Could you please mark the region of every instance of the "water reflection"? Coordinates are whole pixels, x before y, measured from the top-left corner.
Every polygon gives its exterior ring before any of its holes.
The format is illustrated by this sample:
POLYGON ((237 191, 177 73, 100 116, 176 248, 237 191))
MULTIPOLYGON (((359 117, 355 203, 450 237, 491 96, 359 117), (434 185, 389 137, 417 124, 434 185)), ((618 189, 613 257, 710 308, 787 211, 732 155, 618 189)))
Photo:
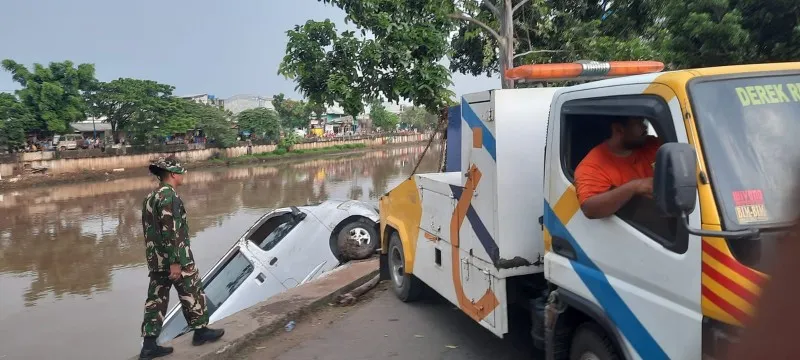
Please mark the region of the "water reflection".
MULTIPOLYGON (((0 194, 0 243, 0 288, 4 289, 0 302, 0 333, 40 328, 35 319, 52 313, 61 314, 64 332, 69 333, 72 316, 80 316, 70 309, 92 303, 90 321, 83 317, 79 321, 93 328, 92 333, 104 333, 105 319, 116 317, 128 327, 123 333, 135 339, 108 339, 110 357, 119 357, 119 350, 138 345, 135 340, 144 294, 145 263, 141 227, 141 200, 156 185, 153 177, 137 177, 106 182, 66 185, 42 189, 23 190, 0 194), (123 315, 119 313, 118 303, 130 304, 123 315), (97 306, 101 300, 107 307, 97 306)), ((232 168, 189 172, 185 186, 178 190, 188 209, 190 231, 200 267, 204 272, 257 217, 269 208, 318 202, 330 198, 348 198, 373 201, 409 174, 424 146, 411 146, 267 166, 232 168)), ((46 348, 32 343, 27 347, 13 340, 21 337, 0 338, 0 349, 12 349, 11 358, 58 353, 69 358, 85 353, 76 344, 89 344, 99 340, 76 336, 77 343, 64 342, 64 349, 46 348)), ((420 166, 420 171, 434 171, 438 166, 439 149, 436 145, 420 166)))

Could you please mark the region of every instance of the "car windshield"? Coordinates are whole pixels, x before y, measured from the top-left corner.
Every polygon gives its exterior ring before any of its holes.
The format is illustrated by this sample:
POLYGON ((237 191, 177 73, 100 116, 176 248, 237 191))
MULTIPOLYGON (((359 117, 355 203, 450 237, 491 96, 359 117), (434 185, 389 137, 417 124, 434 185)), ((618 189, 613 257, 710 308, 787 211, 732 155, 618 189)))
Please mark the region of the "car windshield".
POLYGON ((795 183, 800 142, 795 137, 800 131, 800 74, 763 75, 703 81, 690 84, 689 89, 709 173, 722 214, 725 226, 732 229, 773 224, 783 224, 794 220, 795 216, 793 200, 789 195, 795 183))
MULTIPOLYGON (((220 266, 214 275, 204 281, 203 288, 207 298, 208 315, 211 316, 233 293, 248 277, 253 272, 254 268, 252 264, 240 251, 236 250, 228 259, 228 261, 220 266)), ((162 337, 170 339, 189 331, 188 323, 183 315, 178 312, 162 330, 162 337)))

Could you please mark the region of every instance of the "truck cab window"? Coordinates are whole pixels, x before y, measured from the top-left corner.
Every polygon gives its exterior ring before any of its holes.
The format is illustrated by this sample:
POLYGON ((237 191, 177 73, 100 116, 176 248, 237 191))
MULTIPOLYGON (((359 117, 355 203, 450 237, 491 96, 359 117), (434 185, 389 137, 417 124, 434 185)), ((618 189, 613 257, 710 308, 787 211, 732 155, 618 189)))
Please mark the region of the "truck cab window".
MULTIPOLYGON (((565 104, 566 109, 562 121, 562 165, 564 173, 571 182, 575 185, 575 171, 580 163, 589 152, 611 136, 611 123, 615 120, 630 117, 646 118, 647 135, 656 136, 661 143, 676 141, 672 118, 667 107, 652 107, 652 99, 637 103, 637 97, 630 97, 620 102, 619 107, 610 107, 607 99, 598 99, 602 106, 597 106, 597 113, 592 113, 591 99, 581 101, 579 113, 569 111, 569 104, 565 104), (625 102, 631 102, 632 106, 626 106, 625 102)), ((685 253, 689 235, 679 226, 678 219, 669 217, 660 211, 651 197, 635 196, 614 214, 616 216, 648 237, 674 252, 685 253)))

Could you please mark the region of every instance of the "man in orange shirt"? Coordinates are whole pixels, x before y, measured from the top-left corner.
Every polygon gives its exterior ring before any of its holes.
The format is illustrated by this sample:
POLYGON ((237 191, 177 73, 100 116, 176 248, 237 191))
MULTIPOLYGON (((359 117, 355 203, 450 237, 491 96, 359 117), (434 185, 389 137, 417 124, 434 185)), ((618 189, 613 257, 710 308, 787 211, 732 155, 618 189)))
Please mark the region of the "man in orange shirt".
POLYGON ((604 218, 612 215, 625 205, 634 195, 652 196, 654 164, 657 151, 661 144, 660 139, 647 135, 647 126, 642 118, 628 117, 613 120, 611 126, 611 137, 591 150, 578 165, 575 174, 576 191, 582 211, 587 218, 594 219, 604 218))

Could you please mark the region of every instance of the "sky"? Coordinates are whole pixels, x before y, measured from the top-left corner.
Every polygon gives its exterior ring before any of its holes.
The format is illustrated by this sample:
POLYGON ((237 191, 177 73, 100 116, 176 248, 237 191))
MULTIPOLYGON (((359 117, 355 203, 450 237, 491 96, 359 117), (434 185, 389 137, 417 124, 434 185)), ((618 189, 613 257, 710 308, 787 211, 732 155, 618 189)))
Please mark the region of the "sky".
MULTIPOLYGON (((34 63, 46 64, 52 61, 71 60, 76 63, 94 63, 98 80, 105 81, 126 77, 152 80, 176 86, 175 95, 208 93, 224 99, 239 94, 253 94, 268 96, 283 93, 292 98, 300 98, 292 81, 277 74, 278 66, 284 54, 287 30, 310 19, 321 20, 328 18, 337 23, 339 31, 343 29, 345 12, 314 0, 233 0, 229 1, 195 0, 148 0, 130 1, 108 0, 4 0, 0 17, 0 59, 10 58, 29 67, 34 63)), ((497 88, 501 85, 497 78, 453 74, 453 88, 457 95, 497 88)), ((12 91, 19 88, 7 72, 0 70, 0 91, 12 91)))

